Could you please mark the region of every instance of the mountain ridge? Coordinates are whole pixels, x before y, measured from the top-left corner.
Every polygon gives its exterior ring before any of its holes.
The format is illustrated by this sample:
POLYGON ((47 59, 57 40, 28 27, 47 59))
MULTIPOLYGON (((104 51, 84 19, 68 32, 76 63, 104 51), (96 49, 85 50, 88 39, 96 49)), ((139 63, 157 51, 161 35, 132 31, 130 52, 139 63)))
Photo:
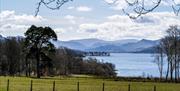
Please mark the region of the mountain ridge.
MULTIPOLYGON (((55 42, 56 41, 52 41, 57 48, 64 47, 66 47, 70 49, 82 51, 91 51, 104 52, 121 53, 151 53, 155 52, 154 47, 159 44, 159 40, 153 40, 141 39, 143 40, 129 39, 120 40, 110 41, 103 40, 99 39, 91 38, 89 39, 82 39, 66 41, 61 41, 59 40, 55 42)), ((1 34, 0 37, 1 41, 3 39, 12 37, 23 38, 22 36, 13 36, 3 37, 1 34)))
MULTIPOLYGON (((55 46, 62 46, 67 47, 71 49, 79 50, 84 51, 94 51, 103 52, 101 51, 108 52, 113 52, 126 53, 128 52, 137 53, 141 52, 146 53, 146 52, 149 53, 150 51, 149 50, 153 50, 153 47, 157 45, 159 41, 160 40, 150 40, 144 39, 140 40, 132 39, 119 40, 113 41, 108 41, 97 39, 79 39, 81 40, 77 40, 63 41, 59 42, 59 44, 55 46), (72 44, 71 43, 75 45, 69 45, 67 44, 72 44)), ((152 52, 154 51, 151 51, 152 52)))

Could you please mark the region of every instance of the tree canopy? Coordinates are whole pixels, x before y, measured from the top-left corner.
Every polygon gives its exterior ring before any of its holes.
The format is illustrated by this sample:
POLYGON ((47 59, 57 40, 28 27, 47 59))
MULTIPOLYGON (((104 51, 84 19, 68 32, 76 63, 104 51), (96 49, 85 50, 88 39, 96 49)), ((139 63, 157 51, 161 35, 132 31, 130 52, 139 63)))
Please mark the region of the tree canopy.
POLYGON ((31 54, 32 55, 36 58, 37 64, 36 63, 37 69, 37 77, 40 78, 40 61, 45 59, 42 58, 48 59, 47 58, 49 59, 47 55, 48 55, 49 52, 55 52, 55 48, 51 41, 51 40, 55 40, 55 41, 57 40, 57 36, 55 32, 49 27, 37 27, 34 25, 33 25, 26 31, 25 36, 26 36, 24 44, 25 45, 25 49, 27 53, 27 54, 31 54))

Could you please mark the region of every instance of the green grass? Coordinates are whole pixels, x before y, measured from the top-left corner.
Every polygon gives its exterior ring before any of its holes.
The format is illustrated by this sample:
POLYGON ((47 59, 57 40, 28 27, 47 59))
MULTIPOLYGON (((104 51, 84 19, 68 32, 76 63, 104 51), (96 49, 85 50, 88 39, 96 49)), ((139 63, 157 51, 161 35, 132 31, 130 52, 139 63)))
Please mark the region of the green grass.
POLYGON ((131 86, 131 91, 153 91, 154 85, 156 85, 157 90, 155 91, 180 91, 180 84, 168 83, 161 83, 143 82, 131 82, 115 81, 108 79, 97 79, 90 76, 77 76, 76 74, 76 77, 52 77, 54 78, 49 77, 38 79, 34 78, 18 77, 0 77, 0 91, 6 91, 7 83, 8 78, 10 82, 9 88, 10 87, 9 91, 30 91, 30 81, 33 80, 33 91, 52 91, 53 83, 54 80, 56 83, 56 90, 54 91, 77 91, 77 82, 79 82, 80 86, 80 91, 102 91, 102 83, 105 83, 105 91, 128 91, 128 84, 132 85, 131 86))

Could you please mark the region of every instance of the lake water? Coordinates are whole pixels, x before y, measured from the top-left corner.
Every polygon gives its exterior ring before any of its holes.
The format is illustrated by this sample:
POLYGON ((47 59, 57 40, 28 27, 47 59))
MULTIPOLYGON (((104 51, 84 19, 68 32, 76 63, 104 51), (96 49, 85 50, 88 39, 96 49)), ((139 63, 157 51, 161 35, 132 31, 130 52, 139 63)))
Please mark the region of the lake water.
POLYGON ((135 53, 111 53, 111 56, 105 56, 107 57, 102 56, 98 56, 94 57, 100 60, 103 60, 105 62, 109 62, 115 64, 117 72, 117 75, 120 76, 137 76, 135 77, 142 76, 148 76, 159 77, 159 73, 157 64, 156 64, 153 62, 154 60, 153 54, 149 54, 135 53))

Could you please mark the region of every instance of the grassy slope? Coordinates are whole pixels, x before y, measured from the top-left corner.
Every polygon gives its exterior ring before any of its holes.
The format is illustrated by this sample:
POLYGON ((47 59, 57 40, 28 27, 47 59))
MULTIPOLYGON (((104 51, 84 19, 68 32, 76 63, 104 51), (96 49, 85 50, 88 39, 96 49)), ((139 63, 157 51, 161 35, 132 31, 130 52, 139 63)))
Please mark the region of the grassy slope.
POLYGON ((80 82, 80 91, 102 91, 102 84, 104 81, 105 85, 105 91, 128 91, 128 84, 131 84, 131 91, 153 91, 153 86, 155 85, 157 86, 157 90, 155 91, 180 91, 180 84, 166 83, 160 83, 142 82, 130 82, 114 81, 106 79, 106 80, 101 79, 97 79, 90 77, 85 77, 79 76, 78 78, 76 77, 62 77, 44 78, 40 79, 21 77, 0 77, 0 91, 6 91, 7 78, 8 79, 10 80, 10 90, 8 91, 29 91, 30 89, 30 81, 33 80, 33 91, 52 91, 52 85, 53 81, 56 81, 56 91, 77 91, 77 82, 80 82))

